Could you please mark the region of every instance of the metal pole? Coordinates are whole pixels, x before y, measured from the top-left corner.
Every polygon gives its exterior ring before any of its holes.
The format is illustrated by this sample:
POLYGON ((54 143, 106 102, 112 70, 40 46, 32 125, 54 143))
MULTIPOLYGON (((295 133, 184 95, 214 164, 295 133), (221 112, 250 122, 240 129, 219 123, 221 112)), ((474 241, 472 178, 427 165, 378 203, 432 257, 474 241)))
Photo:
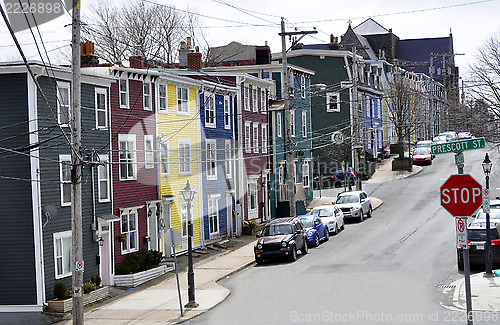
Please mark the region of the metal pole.
POLYGON ((318 156, 317 165, 318 170, 319 184, 319 193, 321 199, 322 196, 321 190, 322 186, 322 179, 320 167, 320 159, 318 156))
POLYGON ((173 232, 173 228, 170 228, 170 230, 171 242, 173 251, 175 267, 176 277, 177 285, 179 300, 181 316, 182 317, 184 316, 183 311, 182 301, 181 296, 178 271, 178 266, 177 262, 175 246, 173 232))
POLYGON ((72 72, 71 95, 71 142, 72 146, 71 155, 72 168, 71 173, 72 190, 71 205, 72 235, 72 261, 74 268, 72 276, 73 300, 73 324, 83 324, 83 266, 82 233, 82 220, 81 175, 82 162, 80 157, 81 153, 81 105, 80 54, 80 1, 73 0, 72 17, 72 72))
POLYGON ((353 148, 352 153, 354 160, 354 167, 356 183, 356 190, 361 190, 361 174, 359 170, 360 169, 359 152, 362 148, 360 148, 359 133, 359 107, 357 89, 357 60, 356 49, 355 45, 352 49, 352 58, 353 62, 352 67, 352 77, 353 81, 352 96, 352 104, 355 108, 352 110, 353 118, 353 148))
POLYGON ((192 202, 190 200, 187 202, 188 232, 188 302, 185 306, 187 308, 195 308, 199 306, 195 300, 195 290, 194 275, 192 255, 193 247, 192 248, 193 226, 191 212, 191 206, 192 202))
POLYGON ((296 211, 295 186, 293 176, 295 173, 295 166, 293 158, 293 146, 291 130, 291 112, 289 106, 289 80, 287 64, 286 43, 285 24, 283 16, 281 19, 281 29, 282 51, 282 63, 283 85, 282 89, 284 102, 285 124, 285 141, 287 169, 288 196, 290 204, 290 216, 296 216, 296 211))
MULTIPOLYGON (((486 214, 486 252, 485 256, 486 270, 486 275, 492 275, 492 261, 491 257, 492 245, 491 241, 490 222, 490 214, 488 211, 486 214)), ((489 190, 489 175, 486 175, 486 189, 489 190)))

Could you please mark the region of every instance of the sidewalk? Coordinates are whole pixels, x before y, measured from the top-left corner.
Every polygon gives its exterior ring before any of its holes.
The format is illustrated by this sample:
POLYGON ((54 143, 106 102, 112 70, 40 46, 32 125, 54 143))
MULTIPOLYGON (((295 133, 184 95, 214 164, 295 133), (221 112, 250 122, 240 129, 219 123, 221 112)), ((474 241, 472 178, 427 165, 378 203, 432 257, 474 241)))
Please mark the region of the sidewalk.
MULTIPOLYGON (((471 275, 471 286, 472 308, 473 311, 481 311, 500 312, 500 277, 492 276, 494 277, 484 277, 484 272, 471 275)), ((443 290, 444 294, 449 293, 453 298, 453 306, 462 310, 466 310, 465 279, 463 278, 452 283, 448 288, 443 290)))

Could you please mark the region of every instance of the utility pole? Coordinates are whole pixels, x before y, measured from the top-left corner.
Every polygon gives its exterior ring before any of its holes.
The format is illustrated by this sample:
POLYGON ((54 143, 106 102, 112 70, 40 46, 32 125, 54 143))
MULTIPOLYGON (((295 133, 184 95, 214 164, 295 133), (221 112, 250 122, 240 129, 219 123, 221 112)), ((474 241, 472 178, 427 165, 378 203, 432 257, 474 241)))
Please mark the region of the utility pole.
POLYGON ((435 113, 433 109, 433 72, 434 68, 433 63, 433 53, 430 53, 430 73, 429 88, 428 92, 429 102, 429 110, 431 117, 432 115, 431 121, 432 131, 430 132, 434 133, 429 136, 433 136, 439 133, 439 128, 436 133, 435 127, 435 123, 434 119, 437 115, 433 113, 435 113))
POLYGON ((81 104, 80 51, 80 0, 73 0, 72 15, 72 72, 71 95, 71 160, 72 164, 71 175, 72 188, 71 205, 72 241, 72 255, 73 271, 72 276, 73 300, 73 324, 83 324, 83 275, 84 267, 82 243, 82 198, 81 183, 82 163, 81 156, 82 152, 81 147, 81 104))
POLYGON ((300 35, 304 36, 304 35, 317 33, 317 31, 307 31, 285 32, 285 24, 283 16, 281 19, 281 32, 280 34, 282 42, 282 75, 283 81, 282 94, 284 102, 285 124, 285 145, 287 169, 287 174, 288 194, 290 209, 289 216, 296 216, 295 185, 293 175, 295 175, 295 165, 293 155, 293 142, 291 130, 291 110, 289 106, 289 93, 290 89, 287 63, 287 59, 286 36, 300 35))
POLYGON ((357 61, 356 46, 353 46, 352 51, 353 58, 352 71, 352 77, 353 81, 352 86, 352 95, 353 99, 352 104, 355 107, 352 111, 353 117, 352 122, 353 138, 353 142, 352 153, 354 164, 353 162, 356 178, 356 190, 362 190, 361 184, 360 161, 360 151, 364 148, 360 145, 359 118, 359 106, 357 88, 358 79, 357 72, 357 61))

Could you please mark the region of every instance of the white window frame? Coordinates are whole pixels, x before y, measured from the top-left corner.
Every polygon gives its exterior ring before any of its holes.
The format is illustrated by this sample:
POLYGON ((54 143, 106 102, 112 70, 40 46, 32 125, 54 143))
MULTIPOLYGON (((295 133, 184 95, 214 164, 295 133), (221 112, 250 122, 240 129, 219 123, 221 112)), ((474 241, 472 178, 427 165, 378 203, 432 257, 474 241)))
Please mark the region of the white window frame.
POLYGON ((65 82, 57 81, 57 92, 56 94, 58 122, 61 126, 69 126, 71 122, 71 90, 69 82, 65 82), (63 98, 61 92, 61 88, 67 90, 67 98, 63 98), (61 117, 64 113, 64 108, 67 112, 67 121, 61 117), (64 100, 68 101, 65 104, 64 100))
POLYGON ((109 157, 105 155, 99 155, 100 162, 104 164, 98 166, 98 173, 97 171, 98 177, 98 202, 100 203, 111 202, 111 182, 110 177, 111 177, 109 169, 109 157), (101 192, 103 188, 102 182, 103 184, 105 181, 106 198, 101 198, 101 192), (102 173, 105 172, 105 175, 102 173))
POLYGON ((219 235, 219 204, 220 194, 215 194, 217 195, 208 195, 207 201, 208 213, 209 233, 210 239, 219 235))
POLYGON ((192 173, 192 166, 191 143, 191 139, 178 139, 178 161, 179 175, 191 175, 192 173), (185 170, 187 166, 189 170, 185 170), (181 156, 181 152, 182 154, 182 159, 181 156), (186 151, 186 147, 187 145, 187 149, 186 151))
POLYGON ((137 167, 136 162, 137 164, 136 153, 136 134, 118 134, 118 158, 120 163, 119 166, 119 181, 137 180, 137 167), (130 158, 122 159, 121 156, 121 142, 128 144, 127 152, 131 153, 130 154, 130 158), (132 176, 128 176, 129 173, 127 171, 127 177, 123 178, 122 176, 121 169, 124 163, 131 166, 127 166, 132 169, 132 176))
MULTIPOLYGON (((180 214, 181 228, 181 232, 183 240, 187 240, 186 239, 188 235, 188 220, 187 207, 187 203, 182 197, 182 195, 178 195, 181 197, 180 202, 180 214)), ((191 208, 190 215, 193 220, 194 217, 194 213, 193 204, 191 204, 191 208)))
POLYGON ((232 178, 233 171, 233 157, 232 150, 233 145, 232 144, 232 140, 225 140, 225 172, 227 180, 232 178))
POLYGON ((150 111, 152 111, 152 90, 151 92, 152 87, 151 82, 143 82, 143 110, 150 111))
POLYGON ((169 144, 169 140, 167 139, 162 139, 159 144, 160 146, 159 154, 160 160, 160 174, 162 177, 169 176, 170 174, 170 163, 169 144))
POLYGON ((253 152, 255 153, 259 153, 259 124, 258 122, 254 122, 253 125, 253 152))
POLYGON ((258 112, 258 91, 257 87, 254 87, 252 90, 252 112, 258 112))
POLYGON ((243 84, 244 90, 244 110, 249 111, 250 111, 250 91, 249 87, 251 86, 243 84))
POLYGON ((276 116, 277 132, 277 137, 281 138, 282 136, 282 114, 281 112, 277 112, 276 116))
POLYGON ((267 109, 266 90, 261 90, 261 109, 262 113, 266 113, 267 111, 267 109))
POLYGON ((72 232, 70 231, 61 232, 53 233, 53 238, 54 260, 54 267, 55 279, 59 279, 67 277, 72 275, 72 232), (66 245, 65 247, 64 243, 69 246, 69 250, 65 250, 69 253, 69 257, 64 254, 66 245), (61 251, 59 255, 57 247, 59 241, 61 245, 61 251), (61 264, 62 270, 59 270, 58 260, 61 260, 61 264), (64 267, 66 263, 66 268, 64 267))
POLYGON ((176 93, 177 99, 177 114, 180 115, 190 115, 189 94, 189 88, 187 87, 177 87, 176 93), (184 92, 185 90, 186 98, 183 98, 183 96, 181 96, 184 92))
POLYGON ((309 161, 307 160, 303 160, 302 165, 302 179, 303 187, 305 188, 309 188, 310 186, 310 170, 309 161))
POLYGON ((306 98, 306 79, 304 75, 302 75, 301 78, 300 82, 300 86, 301 98, 304 99, 306 98))
POLYGON ((60 155, 59 158, 60 184, 61 206, 71 206, 71 195, 72 191, 71 174, 71 156, 69 155, 60 155), (64 188, 69 186, 69 190, 70 196, 69 201, 65 201, 64 198, 64 188), (65 175, 63 171, 65 166, 67 166, 69 169, 66 176, 68 177, 64 177, 65 175), (68 178, 69 175, 69 180, 68 178))
POLYGON ((251 122, 245 122, 245 145, 245 152, 247 153, 251 153, 251 128, 251 122))
POLYGON ((248 189, 247 193, 248 197, 248 210, 251 211, 256 211, 258 208, 258 199, 257 184, 257 180, 250 180, 246 183, 248 184, 248 189), (252 199, 252 193, 254 193, 254 199, 252 199), (252 209, 252 201, 254 206, 252 209))
POLYGON ((267 124, 262 124, 261 128, 262 136, 262 153, 267 153, 268 139, 267 128, 267 124))
POLYGON ((207 139, 205 145, 206 143, 206 174, 207 180, 217 180, 217 143, 215 139, 207 139))
POLYGON ((307 138, 308 137, 307 130, 307 112, 308 111, 304 110, 301 112, 302 120, 302 130, 303 138, 307 138))
POLYGON ((162 113, 167 114, 168 112, 168 92, 167 85, 159 82, 158 87, 158 113, 162 113))
POLYGON ((107 93, 107 89, 103 88, 95 88, 95 109, 96 125, 96 129, 107 129, 108 127, 108 106, 107 93), (104 95, 104 108, 99 107, 99 100, 98 100, 100 95, 104 95), (104 123, 100 122, 99 113, 103 113, 104 111, 104 123))
POLYGON ((291 109, 290 112, 290 123, 291 137, 295 137, 296 133, 295 126, 295 109, 291 109))
POLYGON ((327 92, 326 95, 326 111, 329 112, 340 112, 341 107, 340 104, 341 103, 340 98, 340 93, 338 92, 327 92), (335 101, 331 101, 332 96, 336 98, 335 101), (331 106, 333 106, 336 108, 331 108, 331 106))
POLYGON ((138 208, 127 208, 120 211, 120 234, 125 235, 126 240, 121 243, 121 253, 126 254, 138 251, 139 249, 139 242, 138 219, 138 208), (130 230, 130 218, 133 214, 135 230, 130 230), (125 215, 128 218, 126 219, 127 225, 127 229, 125 232, 123 226, 124 224, 123 219, 125 215), (131 247, 130 235, 133 235, 133 239, 135 243, 135 247, 131 247))
POLYGON ((129 107, 129 90, 128 79, 120 79, 118 80, 119 94, 119 102, 120 108, 128 109, 129 107), (123 97, 121 96, 125 96, 124 99, 125 99, 125 103, 123 103, 123 97), (122 88, 123 85, 125 85, 125 89, 122 88), (124 82, 124 84, 121 83, 124 82))
POLYGON ((211 128, 216 128, 216 107, 215 94, 206 92, 204 97, 204 101, 205 121, 205 126, 211 128))
POLYGON ((231 112, 230 101, 228 96, 224 96, 224 129, 230 129, 231 127, 231 112))
POLYGON ((152 135, 145 135, 144 138, 144 168, 146 169, 150 169, 154 168, 154 162, 155 158, 154 149, 154 136, 152 135), (148 145, 149 143, 149 147, 148 149, 148 145))

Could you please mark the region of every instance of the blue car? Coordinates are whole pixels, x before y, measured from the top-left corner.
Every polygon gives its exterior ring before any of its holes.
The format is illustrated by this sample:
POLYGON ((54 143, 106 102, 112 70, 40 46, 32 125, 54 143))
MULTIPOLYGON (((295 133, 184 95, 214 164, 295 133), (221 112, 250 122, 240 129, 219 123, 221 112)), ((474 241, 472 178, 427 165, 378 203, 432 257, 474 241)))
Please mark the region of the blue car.
POLYGON ((309 246, 319 246, 320 241, 329 241, 329 232, 327 227, 318 216, 312 215, 300 215, 299 218, 304 226, 306 230, 307 236, 307 241, 309 246))

